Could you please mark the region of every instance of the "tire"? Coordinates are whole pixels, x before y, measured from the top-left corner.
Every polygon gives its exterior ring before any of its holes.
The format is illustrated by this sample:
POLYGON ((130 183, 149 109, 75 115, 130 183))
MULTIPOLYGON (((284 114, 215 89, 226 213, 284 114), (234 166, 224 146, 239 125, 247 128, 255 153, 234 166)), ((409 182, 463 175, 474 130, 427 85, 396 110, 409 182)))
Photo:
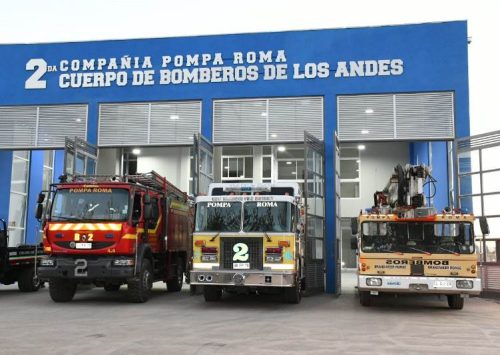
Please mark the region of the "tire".
POLYGON ((138 276, 128 281, 128 301, 135 303, 144 303, 150 298, 153 281, 153 276, 151 263, 148 259, 144 259, 142 263, 138 276))
POLYGON ((450 309, 459 310, 463 309, 464 303, 464 298, 463 298, 459 295, 448 295, 447 298, 448 304, 450 309))
POLYGON ((365 307, 368 307, 373 305, 373 297, 371 296, 369 291, 360 291, 359 294, 360 304, 365 307))
POLYGON ((220 300, 222 296, 222 288, 221 288, 217 286, 205 286, 203 287, 203 291, 204 297, 206 302, 215 302, 220 300))
POLYGON ((120 290, 121 285, 119 284, 105 284, 104 286, 104 290, 107 292, 116 292, 120 290))
POLYGON ((30 267, 24 269, 20 271, 18 281, 18 287, 21 292, 34 292, 39 290, 41 283, 39 277, 35 273, 35 268, 30 267))
POLYGON ((62 279, 49 279, 49 290, 50 296, 54 302, 68 302, 72 300, 76 292, 77 284, 71 281, 62 279))
POLYGON ((176 277, 173 279, 167 281, 167 291, 170 292, 177 292, 181 291, 183 283, 184 276, 183 259, 180 257, 177 261, 176 273, 176 277))
POLYGON ((283 294, 284 300, 286 303, 293 304, 299 304, 301 301, 302 296, 301 291, 301 284, 300 280, 298 280, 293 287, 289 287, 283 288, 283 294))

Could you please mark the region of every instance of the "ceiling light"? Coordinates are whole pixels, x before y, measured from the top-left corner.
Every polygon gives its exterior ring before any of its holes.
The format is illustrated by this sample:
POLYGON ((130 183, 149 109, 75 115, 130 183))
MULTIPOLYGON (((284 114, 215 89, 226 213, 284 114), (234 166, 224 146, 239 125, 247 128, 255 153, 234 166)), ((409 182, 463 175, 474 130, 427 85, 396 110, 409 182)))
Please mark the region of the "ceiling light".
POLYGON ((360 161, 360 160, 356 160, 356 161, 359 165, 360 161))
POLYGON ((277 136, 278 135, 274 133, 272 134, 271 135, 272 138, 276 138, 277 136))
POLYGON ((286 163, 287 165, 291 165, 293 163, 291 161, 287 161, 286 163))
POLYGON ((363 129, 362 131, 361 129, 361 134, 368 134, 371 132, 369 130, 363 129))
POLYGON ((366 108, 368 109, 365 109, 365 113, 367 114, 371 114, 375 111, 374 110, 370 108, 366 108))
POLYGON ((267 112, 262 112, 261 115, 263 117, 267 117, 267 112))
POLYGON ((170 119, 173 120, 178 120, 179 118, 179 116, 177 115, 170 115, 170 119))
POLYGON ((137 155, 139 155, 141 153, 141 149, 137 148, 135 148, 132 150, 132 154, 137 155))
POLYGON ((229 169, 229 166, 225 166, 224 169, 229 169))
POLYGON ((286 147, 284 146, 278 146, 278 148, 277 148, 279 152, 283 152, 286 151, 286 147))
POLYGON ((357 149, 358 147, 358 150, 365 150, 366 146, 365 148, 365 145, 358 145, 357 149))
POLYGON ((77 117, 76 122, 78 122, 78 123, 82 121, 79 117, 78 119, 77 117))
POLYGON ((296 174, 295 170, 294 172, 291 172, 291 174, 296 175, 296 174))

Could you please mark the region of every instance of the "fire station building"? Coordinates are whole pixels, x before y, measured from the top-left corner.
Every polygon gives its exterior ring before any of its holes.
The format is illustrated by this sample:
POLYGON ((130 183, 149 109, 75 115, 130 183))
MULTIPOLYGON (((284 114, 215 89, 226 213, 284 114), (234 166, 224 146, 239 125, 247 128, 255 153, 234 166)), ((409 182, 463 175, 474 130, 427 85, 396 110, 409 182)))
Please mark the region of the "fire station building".
POLYGON ((326 292, 338 292, 340 267, 355 268, 355 256, 349 247, 350 233, 349 217, 357 216, 360 210, 373 206, 373 193, 384 188, 396 164, 431 164, 436 186, 426 186, 428 201, 439 210, 449 205, 450 192, 455 186, 452 159, 453 139, 469 135, 467 22, 457 21, 411 25, 190 37, 38 44, 0 45, 0 217, 8 222, 11 244, 36 243, 39 237, 39 224, 34 215, 38 192, 45 190, 64 173, 115 175, 155 170, 182 189, 193 194, 203 193, 207 182, 246 182, 297 181, 312 197, 306 213, 316 216, 314 258, 324 262, 326 292), (77 150, 67 139, 85 142, 95 151, 77 150))

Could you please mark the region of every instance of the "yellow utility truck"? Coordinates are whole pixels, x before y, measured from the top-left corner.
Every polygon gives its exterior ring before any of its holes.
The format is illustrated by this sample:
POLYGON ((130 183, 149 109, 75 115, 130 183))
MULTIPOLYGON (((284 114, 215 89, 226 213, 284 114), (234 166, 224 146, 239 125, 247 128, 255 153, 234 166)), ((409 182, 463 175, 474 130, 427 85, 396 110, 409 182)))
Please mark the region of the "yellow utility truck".
MULTIPOLYGON (((478 261, 474 240, 474 223, 475 217, 471 214, 448 208, 438 214, 433 207, 427 207, 424 189, 426 182, 435 182, 430 173, 430 168, 422 165, 402 167, 398 165, 385 189, 374 194, 374 206, 353 219, 351 225, 353 234, 352 247, 358 251, 358 287, 360 302, 364 307, 372 305, 375 297, 381 294, 400 294, 404 293, 445 295, 450 309, 463 309, 464 299, 470 295, 479 295, 481 291, 481 281, 477 265, 478 261)), ((480 223, 483 233, 487 233, 487 221, 481 218, 480 223)))

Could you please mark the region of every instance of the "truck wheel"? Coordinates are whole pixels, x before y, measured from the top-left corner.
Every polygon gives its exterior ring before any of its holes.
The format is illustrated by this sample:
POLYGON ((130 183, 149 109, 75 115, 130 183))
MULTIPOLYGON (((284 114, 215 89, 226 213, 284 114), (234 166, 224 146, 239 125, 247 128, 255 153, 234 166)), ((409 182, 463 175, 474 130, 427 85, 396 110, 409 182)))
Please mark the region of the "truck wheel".
POLYGON ((21 292, 32 292, 37 291, 40 287, 41 283, 40 280, 36 274, 34 268, 28 268, 22 269, 19 275, 18 282, 18 287, 21 292))
POLYGON ((460 310, 463 309, 464 303, 464 298, 463 298, 459 295, 448 295, 447 298, 450 309, 460 310))
POLYGON ((360 303, 362 306, 367 307, 372 306, 373 304, 373 299, 369 291, 360 291, 359 293, 360 303))
POLYGON ((222 288, 221 288, 217 286, 205 286, 203 287, 203 291, 204 297, 206 302, 215 302, 220 300, 222 295, 222 288))
POLYGON ((104 286, 104 290, 107 292, 116 292, 120 290, 121 285, 119 284, 105 284, 104 286))
POLYGON ((167 281, 167 288, 168 292, 177 292, 181 290, 182 289, 184 274, 183 261, 180 257, 177 262, 176 272, 176 276, 172 279, 167 281))
POLYGON ((153 281, 153 277, 151 264, 149 260, 144 259, 142 263, 141 268, 139 274, 128 282, 128 298, 130 302, 139 303, 144 303, 150 298, 153 281))
POLYGON ((283 291, 284 301, 291 304, 299 304, 301 301, 301 284, 300 280, 297 280, 294 287, 289 287, 283 288, 283 291))
POLYGON ((75 294, 77 288, 77 284, 71 281, 66 280, 62 279, 49 279, 49 290, 50 296, 54 302, 68 302, 72 300, 75 294))

